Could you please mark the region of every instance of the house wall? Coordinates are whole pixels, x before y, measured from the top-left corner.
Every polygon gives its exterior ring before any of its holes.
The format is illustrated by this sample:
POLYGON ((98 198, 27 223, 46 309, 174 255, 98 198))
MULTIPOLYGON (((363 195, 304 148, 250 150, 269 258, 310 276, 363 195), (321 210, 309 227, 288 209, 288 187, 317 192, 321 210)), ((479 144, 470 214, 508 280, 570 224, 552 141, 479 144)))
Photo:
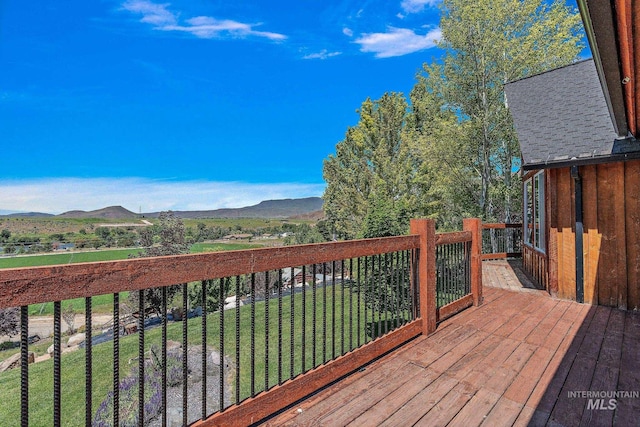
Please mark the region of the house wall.
MULTIPOLYGON (((616 307, 623 309, 640 309, 640 160, 633 161, 583 166, 578 169, 582 178, 583 214, 584 301, 588 303, 616 307)), ((568 168, 547 169, 548 243, 548 288, 551 294, 560 298, 575 299, 576 274, 575 249, 575 185, 568 168)))

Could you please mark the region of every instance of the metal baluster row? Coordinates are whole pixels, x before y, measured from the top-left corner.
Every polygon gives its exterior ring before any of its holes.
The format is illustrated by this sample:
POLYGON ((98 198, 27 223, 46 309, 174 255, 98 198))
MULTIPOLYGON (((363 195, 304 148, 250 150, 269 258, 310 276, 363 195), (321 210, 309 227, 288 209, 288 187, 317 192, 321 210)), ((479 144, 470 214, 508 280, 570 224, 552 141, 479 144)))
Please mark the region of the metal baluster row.
MULTIPOLYGON (((210 415, 207 403, 207 372, 209 344, 217 343, 220 356, 219 373, 219 404, 216 410, 223 411, 229 403, 224 400, 225 393, 232 396, 231 402, 236 404, 319 366, 392 331, 416 316, 417 289, 410 289, 410 266, 416 256, 413 250, 348 259, 288 268, 290 279, 285 293, 282 269, 201 282, 201 357, 202 381, 198 391, 190 388, 189 341, 196 338, 189 336, 188 303, 189 284, 181 284, 183 322, 181 326, 182 362, 182 424, 193 422, 188 413, 189 393, 201 393, 200 419, 205 419, 210 415), (224 311, 226 294, 235 292, 235 308, 227 324, 224 311), (264 302, 258 301, 257 277, 264 280, 264 302), (212 315, 209 304, 212 297, 218 300, 216 316, 212 315), (242 308, 241 297, 248 293, 250 308, 242 308), (212 325, 218 326, 218 339, 211 339, 212 325), (263 352, 264 366, 259 367, 256 359, 263 352), (276 313, 273 298, 277 298, 277 319, 269 319, 276 313), (259 318, 265 325, 255 325, 259 318), (234 366, 231 371, 227 366, 228 361, 234 366), (251 327, 243 330, 246 321, 251 327), (242 346, 243 339, 251 346, 242 346), (263 387, 256 386, 263 379, 263 387)), ((163 426, 169 424, 167 386, 169 364, 167 342, 170 331, 175 330, 167 321, 168 302, 174 291, 168 294, 169 287, 163 287, 161 307, 161 355, 151 354, 158 367, 145 366, 146 352, 157 335, 145 332, 146 299, 144 290, 136 291, 138 299, 137 340, 137 416, 141 425, 151 416, 144 402, 154 386, 144 380, 155 369, 160 370, 162 399, 159 417, 163 426)), ((120 360, 123 346, 121 293, 114 293, 113 298, 113 360, 111 401, 113 424, 120 425, 123 407, 123 380, 120 360)), ((95 366, 92 329, 92 298, 85 298, 85 331, 87 344, 85 350, 85 425, 91 425, 94 420, 93 370, 95 366)), ((61 303, 57 301, 54 305, 53 398, 53 425, 61 425, 61 303)), ((28 350, 28 307, 21 307, 21 422, 25 427, 29 423, 28 350)))

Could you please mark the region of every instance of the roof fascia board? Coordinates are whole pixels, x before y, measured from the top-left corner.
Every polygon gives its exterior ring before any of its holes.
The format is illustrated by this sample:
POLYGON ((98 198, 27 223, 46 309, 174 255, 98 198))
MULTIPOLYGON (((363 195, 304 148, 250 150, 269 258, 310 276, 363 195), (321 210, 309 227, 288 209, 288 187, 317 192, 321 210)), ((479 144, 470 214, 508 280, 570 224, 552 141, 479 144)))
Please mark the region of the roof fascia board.
POLYGON ((596 68, 615 130, 619 137, 627 137, 629 133, 625 108, 621 74, 619 67, 619 56, 616 41, 616 26, 611 2, 596 0, 578 0, 577 2, 584 25, 585 31, 590 45, 596 68))
POLYGON ((619 154, 608 156, 595 157, 582 159, 574 159, 570 160, 545 163, 534 163, 523 165, 522 168, 524 171, 570 167, 575 165, 579 166, 600 164, 607 163, 621 162, 640 159, 640 152, 630 152, 632 153, 619 154))

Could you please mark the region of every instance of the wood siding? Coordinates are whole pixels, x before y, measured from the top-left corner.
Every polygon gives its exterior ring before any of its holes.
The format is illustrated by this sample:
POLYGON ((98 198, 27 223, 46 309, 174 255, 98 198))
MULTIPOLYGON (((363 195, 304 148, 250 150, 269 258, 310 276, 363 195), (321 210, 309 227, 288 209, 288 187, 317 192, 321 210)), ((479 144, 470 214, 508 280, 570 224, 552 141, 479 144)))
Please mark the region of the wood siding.
MULTIPOLYGON (((583 166, 579 168, 582 180, 583 218, 584 301, 588 303, 633 310, 640 308, 640 160, 633 161, 583 166)), ((562 298, 575 299, 576 277, 575 242, 575 185, 568 168, 547 169, 548 226, 548 255, 549 289, 552 295, 562 298)))
POLYGON ((550 292, 548 281, 548 276, 547 259, 546 255, 536 250, 528 245, 523 245, 523 250, 522 254, 523 262, 523 269, 529 274, 530 274, 536 283, 546 290, 550 292))

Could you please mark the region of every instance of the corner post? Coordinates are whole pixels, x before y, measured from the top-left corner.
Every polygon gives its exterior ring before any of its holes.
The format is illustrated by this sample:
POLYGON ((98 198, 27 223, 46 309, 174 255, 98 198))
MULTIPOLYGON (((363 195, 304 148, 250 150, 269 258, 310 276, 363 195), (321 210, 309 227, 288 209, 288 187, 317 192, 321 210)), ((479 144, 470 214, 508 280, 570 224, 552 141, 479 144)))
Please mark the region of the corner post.
POLYGON ((416 264, 412 267, 417 270, 417 284, 419 291, 419 310, 422 321, 422 334, 427 335, 434 332, 436 328, 436 270, 435 247, 435 221, 430 219, 412 219, 410 223, 410 233, 413 235, 419 235, 420 239, 419 248, 419 256, 416 264))
POLYGON ((483 302, 483 297, 482 293, 483 289, 482 284, 482 261, 481 257, 482 251, 482 223, 480 219, 476 218, 468 218, 463 220, 463 230, 472 232, 471 253, 471 289, 473 297, 473 306, 480 306, 483 302))

